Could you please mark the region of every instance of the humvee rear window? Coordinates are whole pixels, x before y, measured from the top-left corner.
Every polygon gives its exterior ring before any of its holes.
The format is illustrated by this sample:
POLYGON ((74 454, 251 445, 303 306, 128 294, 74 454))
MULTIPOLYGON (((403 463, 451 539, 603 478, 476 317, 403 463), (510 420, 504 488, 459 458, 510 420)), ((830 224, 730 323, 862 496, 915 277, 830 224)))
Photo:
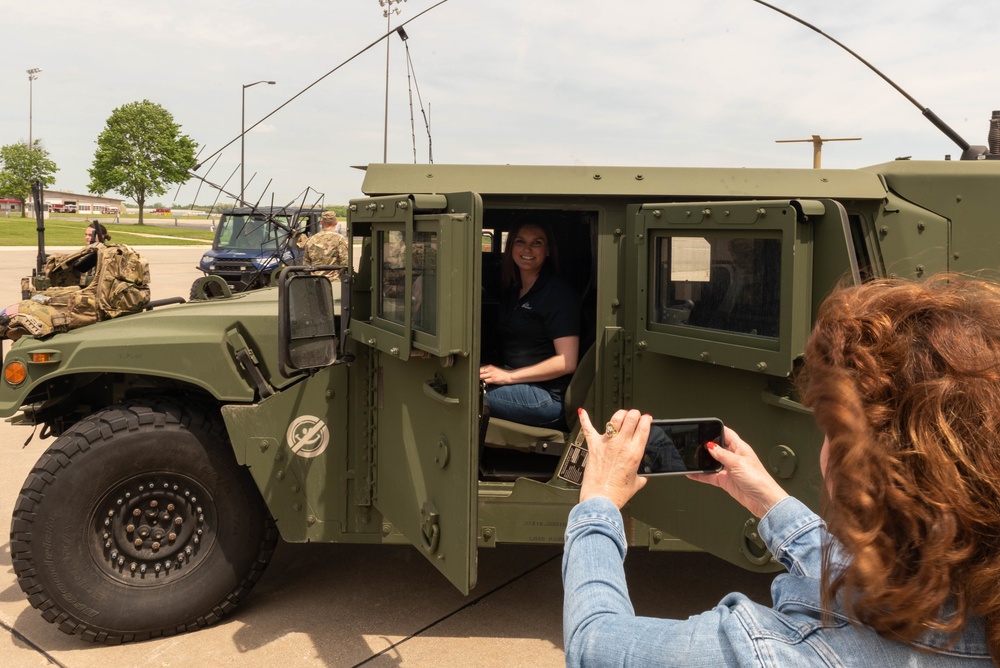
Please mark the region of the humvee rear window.
POLYGON ((707 237, 661 237, 656 240, 656 267, 653 322, 664 324, 696 327, 766 337, 777 338, 779 334, 781 242, 779 238, 739 237, 718 235, 707 237))

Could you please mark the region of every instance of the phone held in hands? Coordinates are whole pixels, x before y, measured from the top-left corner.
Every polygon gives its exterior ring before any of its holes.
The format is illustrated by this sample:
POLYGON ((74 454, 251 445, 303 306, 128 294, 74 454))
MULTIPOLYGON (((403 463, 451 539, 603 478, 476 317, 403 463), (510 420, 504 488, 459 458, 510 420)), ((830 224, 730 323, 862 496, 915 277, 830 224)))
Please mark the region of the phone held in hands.
MULTIPOLYGON (((712 457, 706 445, 709 441, 724 448, 724 431, 722 421, 717 418, 689 418, 685 419, 654 419, 638 471, 638 475, 647 476, 680 475, 695 473, 712 473, 720 471, 723 465, 712 457)), ((557 475, 562 479, 577 485, 581 484, 588 454, 582 433, 570 447, 557 475)))
POLYGON ((639 475, 649 476, 660 475, 681 475, 693 473, 717 473, 722 467, 721 463, 714 459, 706 446, 710 441, 724 448, 724 431, 722 421, 716 418, 691 418, 693 419, 653 420, 645 451, 638 470, 639 475))

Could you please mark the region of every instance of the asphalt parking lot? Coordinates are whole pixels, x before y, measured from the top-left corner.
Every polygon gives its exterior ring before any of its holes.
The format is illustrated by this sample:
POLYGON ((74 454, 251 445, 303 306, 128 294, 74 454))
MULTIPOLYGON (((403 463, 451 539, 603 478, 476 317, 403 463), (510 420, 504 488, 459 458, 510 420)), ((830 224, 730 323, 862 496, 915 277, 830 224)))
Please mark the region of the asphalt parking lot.
MULTIPOLYGON (((0 666, 60 666, 77 668, 117 666, 359 666, 563 666, 561 616, 560 547, 504 546, 479 551, 479 584, 469 597, 461 596, 413 547, 280 543, 271 565, 245 604, 218 624, 190 634, 121 646, 88 645, 45 622, 28 604, 17 583, 10 560, 9 522, 22 482, 50 441, 31 438, 32 428, 0 423, 0 666)), ((637 549, 630 553, 626 565, 636 610, 643 615, 683 617, 708 609, 729 591, 739 590, 759 601, 768 602, 771 576, 751 574, 708 555, 660 553, 637 549)), ((151 264, 153 299, 188 295, 191 282, 200 275, 194 267, 205 247, 138 247, 151 264)), ((0 248, 0 306, 20 300, 19 281, 35 263, 34 248, 0 248)))

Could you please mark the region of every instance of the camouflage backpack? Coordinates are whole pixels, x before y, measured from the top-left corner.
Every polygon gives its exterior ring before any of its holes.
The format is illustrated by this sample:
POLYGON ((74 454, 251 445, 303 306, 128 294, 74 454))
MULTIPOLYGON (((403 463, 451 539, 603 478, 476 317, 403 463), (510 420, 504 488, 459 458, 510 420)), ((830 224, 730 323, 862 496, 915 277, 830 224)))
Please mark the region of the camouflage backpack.
POLYGON ((22 279, 22 290, 29 298, 0 311, 0 336, 15 340, 24 335, 41 337, 142 310, 150 299, 150 276, 148 262, 129 246, 93 244, 73 253, 50 257, 46 262, 44 273, 48 283, 54 287, 36 291, 34 280, 22 279))

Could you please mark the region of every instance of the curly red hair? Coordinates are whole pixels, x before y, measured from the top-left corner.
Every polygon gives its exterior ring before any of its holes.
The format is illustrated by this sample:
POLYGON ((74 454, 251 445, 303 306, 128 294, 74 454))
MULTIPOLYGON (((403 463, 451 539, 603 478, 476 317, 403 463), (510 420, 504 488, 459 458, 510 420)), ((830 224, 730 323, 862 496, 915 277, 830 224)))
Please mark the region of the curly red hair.
POLYGON ((827 607, 839 596, 846 610, 887 638, 909 642, 931 630, 956 635, 973 614, 985 619, 988 646, 994 661, 1000 660, 1000 307, 1000 285, 948 274, 919 283, 885 279, 835 291, 823 304, 807 346, 801 384, 803 403, 814 408, 816 421, 828 438, 827 489, 823 512, 829 529, 853 558, 844 568, 832 568, 831 545, 825 550, 823 600, 827 607))

